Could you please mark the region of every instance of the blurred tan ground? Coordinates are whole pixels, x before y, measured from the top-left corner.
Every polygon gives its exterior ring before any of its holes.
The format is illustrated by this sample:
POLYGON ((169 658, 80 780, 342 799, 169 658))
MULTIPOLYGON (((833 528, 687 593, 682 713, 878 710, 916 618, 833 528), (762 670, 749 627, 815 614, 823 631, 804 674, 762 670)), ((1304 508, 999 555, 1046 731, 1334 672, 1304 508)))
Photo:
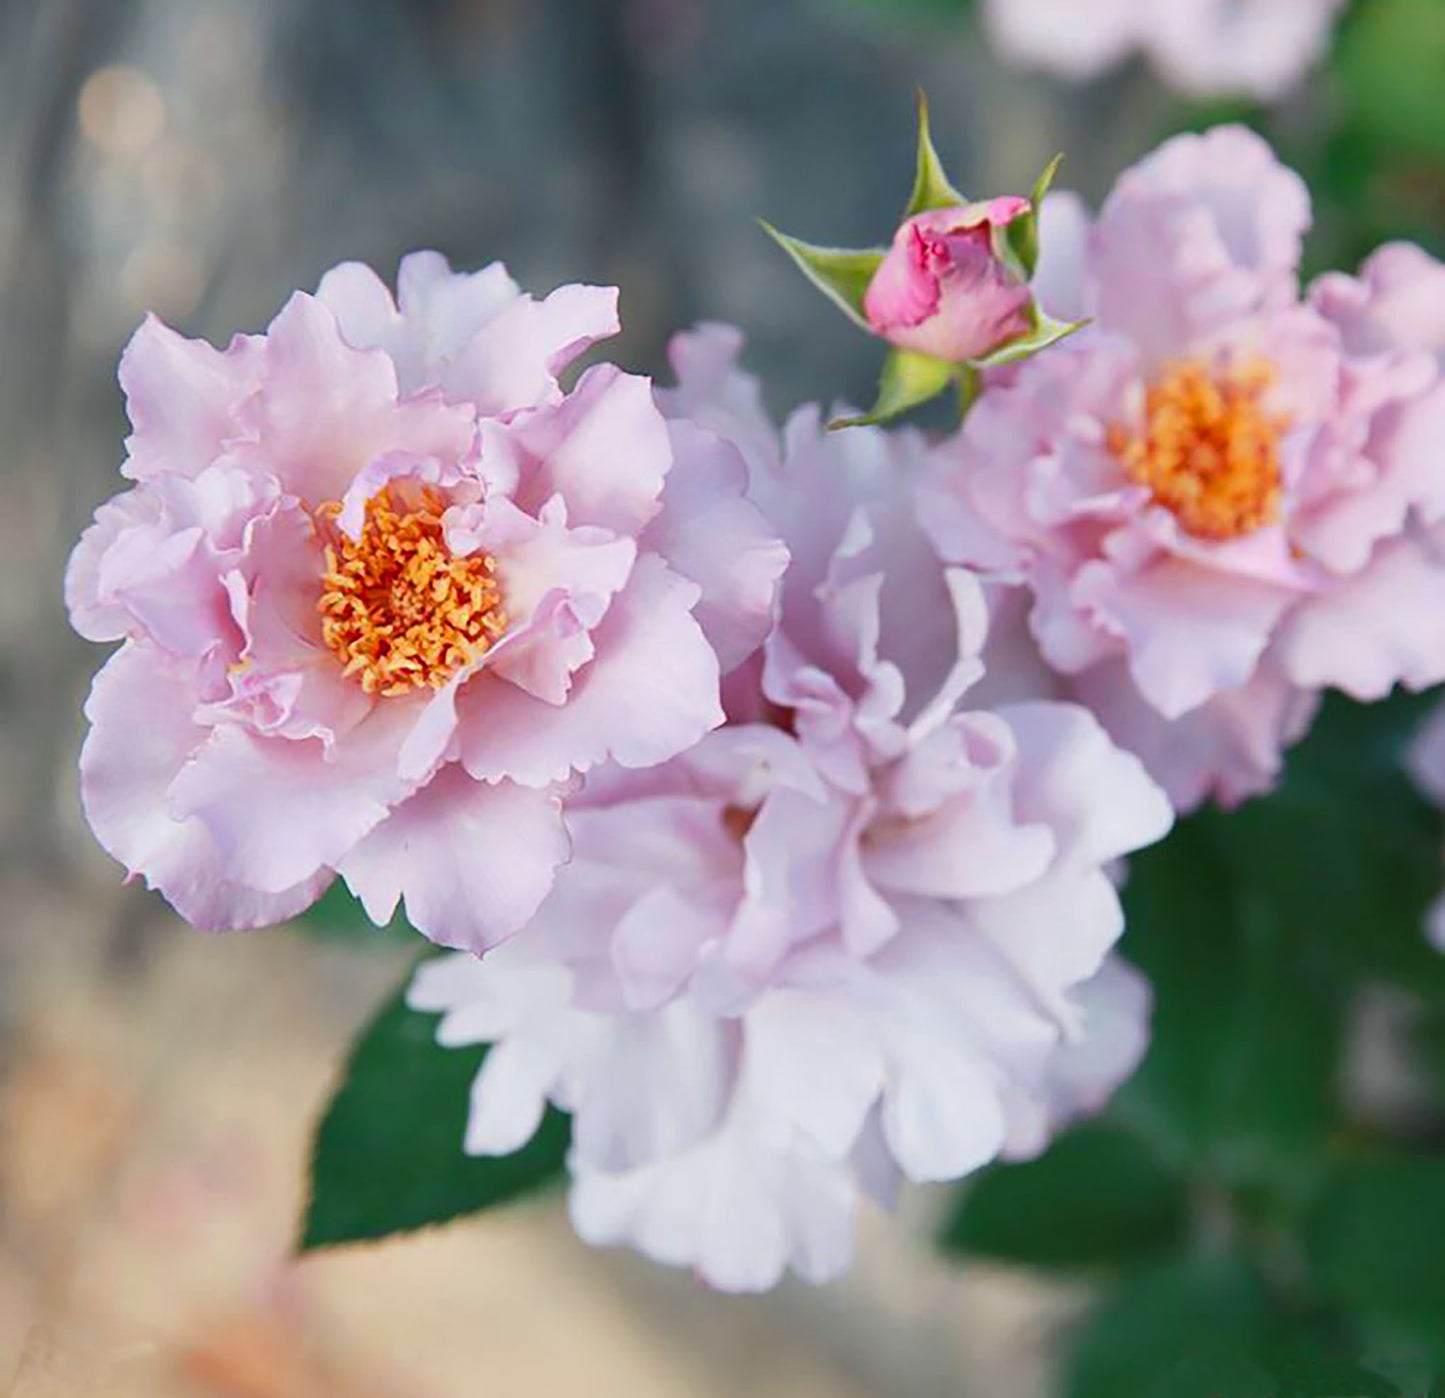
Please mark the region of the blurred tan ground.
POLYGON ((983 1274, 966 1280, 935 1265, 901 1222, 870 1221, 858 1275, 821 1292, 790 1285, 767 1299, 720 1297, 631 1255, 592 1252, 574 1239, 557 1204, 532 1205, 418 1237, 291 1262, 286 1254, 300 1202, 308 1131, 350 1032, 399 978, 404 962, 392 948, 324 944, 290 931, 213 938, 190 932, 139 890, 70 890, 15 878, 0 886, 11 949, 4 994, 11 1011, 0 1102, 0 1385, 12 1398, 320 1398, 445 1398, 519 1394, 699 1398, 745 1393, 777 1398, 862 1398, 866 1395, 1035 1393, 1048 1316, 1026 1282, 983 1274))

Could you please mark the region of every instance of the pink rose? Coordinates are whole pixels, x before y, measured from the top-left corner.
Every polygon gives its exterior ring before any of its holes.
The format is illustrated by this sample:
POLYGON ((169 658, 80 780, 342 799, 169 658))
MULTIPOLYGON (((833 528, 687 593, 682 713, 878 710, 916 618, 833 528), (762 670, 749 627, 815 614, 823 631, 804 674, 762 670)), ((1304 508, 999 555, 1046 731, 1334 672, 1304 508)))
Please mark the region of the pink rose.
POLYGON ((556 377, 587 346, 616 332, 615 290, 572 285, 534 301, 498 265, 456 275, 438 255, 418 253, 402 262, 398 298, 367 268, 349 263, 328 273, 315 297, 297 293, 262 336, 240 336, 223 352, 147 320, 125 353, 120 374, 133 427, 124 471, 136 484, 100 509, 71 557, 66 594, 75 628, 92 640, 124 642, 95 679, 80 767, 83 806, 101 845, 199 927, 259 926, 295 915, 340 874, 377 922, 386 922, 404 897, 411 922, 434 941, 479 952, 529 920, 569 853, 566 807, 584 773, 606 762, 643 769, 687 750, 723 719, 718 680, 764 639, 786 553, 743 494, 747 473, 737 449, 691 422, 664 420, 648 381, 596 364, 565 392, 556 377))
POLYGON ((776 622, 756 663, 733 673, 726 724, 683 755, 643 773, 612 767, 593 773, 572 807, 573 858, 527 928, 487 957, 449 956, 424 963, 409 990, 412 1007, 441 1014, 440 1044, 493 1043, 472 1087, 463 1149, 476 1156, 510 1153, 530 1138, 548 1102, 572 1113, 570 1214, 580 1236, 597 1245, 629 1244, 728 1292, 768 1289, 788 1270, 821 1283, 847 1270, 859 1203, 891 1204, 901 1183, 956 1179, 995 1159, 1035 1156, 1060 1126, 1098 1108, 1141 1058, 1148 1036, 1148 986, 1112 952, 1124 921, 1109 864, 1166 834, 1173 815, 1162 792, 1078 705, 988 699, 984 685, 1008 687, 1007 662, 985 675, 989 613, 978 579, 933 555, 914 517, 911 484, 928 448, 917 433, 823 432, 816 408, 799 409, 779 434, 764 415, 757 384, 734 367, 737 333, 714 325, 673 342, 679 384, 661 403, 744 447, 754 496, 792 554, 776 622))
POLYGON ((1007 196, 980 203, 924 211, 904 221, 864 295, 864 311, 871 329, 896 347, 953 362, 964 362, 982 358, 1030 331, 1031 290, 1019 270, 1001 254, 1001 232, 1032 208, 1027 198, 1007 196))
POLYGON ((1043 656, 1121 744, 1142 757, 1181 811, 1212 797, 1230 806, 1273 786, 1286 748, 1306 732, 1320 693, 1332 688, 1369 703, 1399 685, 1416 691, 1445 681, 1445 621, 1436 602, 1445 583, 1438 531, 1445 514, 1437 447, 1445 427, 1445 271, 1417 249, 1385 248, 1355 277, 1330 275, 1302 294, 1297 267, 1311 214, 1306 187, 1254 133, 1228 127, 1174 139, 1121 178, 1096 221, 1065 196, 1053 196, 1038 281, 1055 303, 1091 321, 1069 344, 992 378, 959 435, 940 449, 936 479, 922 489, 925 524, 946 558, 1028 588, 1031 630, 1043 656))

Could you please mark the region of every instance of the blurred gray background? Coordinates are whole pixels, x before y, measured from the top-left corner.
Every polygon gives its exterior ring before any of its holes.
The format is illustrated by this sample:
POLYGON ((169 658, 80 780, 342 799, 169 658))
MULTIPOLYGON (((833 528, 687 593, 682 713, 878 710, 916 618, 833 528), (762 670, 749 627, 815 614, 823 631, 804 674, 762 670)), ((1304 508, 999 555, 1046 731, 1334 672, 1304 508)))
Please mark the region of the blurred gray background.
POLYGON ((390 279, 404 251, 435 246, 465 268, 499 258, 534 292, 571 280, 620 284, 625 335, 613 353, 630 368, 662 374, 668 334, 702 316, 740 323, 774 405, 871 393, 877 351, 804 284, 755 226, 756 215, 809 239, 854 245, 886 239, 911 180, 914 90, 930 91, 937 138, 958 179, 981 194, 1023 189, 1060 144, 1070 147, 1070 182, 1092 193, 1155 135, 1161 99, 1136 73, 1102 91, 1068 94, 996 69, 958 3, 851 0, 0 0, 0 810, 0 1393, 13 1372, 15 1394, 233 1395, 237 1398, 504 1393, 868 1395, 1032 1392, 1069 1302, 1012 1278, 947 1273, 902 1229, 869 1224, 859 1276, 821 1294, 790 1288, 770 1302, 728 1302, 634 1259, 588 1254, 551 1207, 364 1254, 286 1264, 308 1126, 348 1033, 402 971, 394 949, 319 944, 284 931, 210 940, 187 931, 94 848, 77 810, 73 771, 86 684, 103 657, 70 634, 59 594, 64 557, 97 504, 116 489, 126 423, 113 372, 121 348, 146 309, 214 342, 264 325, 288 295, 342 259, 364 258, 390 279))

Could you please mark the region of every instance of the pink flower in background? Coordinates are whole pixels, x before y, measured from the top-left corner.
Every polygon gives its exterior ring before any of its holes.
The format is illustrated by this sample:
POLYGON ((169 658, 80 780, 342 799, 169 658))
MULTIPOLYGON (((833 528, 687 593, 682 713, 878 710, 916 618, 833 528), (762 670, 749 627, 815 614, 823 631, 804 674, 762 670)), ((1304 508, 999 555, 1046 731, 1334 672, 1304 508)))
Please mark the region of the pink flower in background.
POLYGON ((745 445, 755 493, 792 551, 779 622, 761 656, 728 684, 729 724, 686 754, 646 772, 597 771, 571 810, 575 857, 528 928, 484 960, 456 955, 423 965, 410 992, 415 1008, 442 1012, 442 1044, 495 1043, 474 1086, 465 1148, 475 1154, 508 1153, 530 1137, 548 1100, 573 1113, 572 1214, 580 1234, 596 1243, 628 1243, 730 1291, 768 1288, 789 1268, 816 1282, 847 1267, 858 1201, 889 1202, 901 1181, 954 1179, 999 1156, 1037 1153, 1060 1122, 1097 1107, 1143 1053, 1148 992, 1111 953, 1123 918, 1106 865, 1167 832, 1172 814, 1161 792, 1081 707, 1040 702, 970 707, 989 619, 977 580, 937 562, 915 524, 909 487, 924 450, 920 437, 867 430, 822 434, 816 410, 796 413, 779 441, 759 411, 756 386, 730 367, 738 337, 715 326, 674 345, 681 386, 665 402, 745 445))
POLYGON ((1038 280, 1095 323, 1072 341, 993 381, 921 494, 924 517, 943 554, 1029 588, 1032 630, 1046 662, 1067 676, 1120 742, 1143 755, 1182 810, 1213 794, 1228 804, 1270 787, 1285 747, 1304 731, 1320 690, 1330 686, 1369 701, 1402 684, 1418 689, 1445 679, 1445 612, 1431 601, 1445 585, 1445 557, 1427 528, 1445 515, 1437 446, 1445 429, 1445 390, 1436 353, 1445 336, 1442 270, 1418 251, 1386 250, 1356 279, 1327 277, 1301 302, 1296 269, 1310 210, 1305 188, 1250 132, 1232 128, 1174 140, 1122 178, 1093 228, 1072 201, 1052 205, 1038 280))
POLYGON ((989 33, 1004 56, 1020 64, 1045 69, 1075 80, 1095 78, 1136 52, 1145 54, 1168 85, 1194 97, 1233 93, 1269 100, 1288 93, 1324 54, 1342 0, 986 0, 984 14, 989 33))
POLYGON ((583 348, 617 330, 614 290, 571 285, 535 302, 497 266, 456 276, 439 256, 421 253, 402 263, 398 302, 369 270, 351 263, 328 274, 315 297, 297 293, 262 336, 240 336, 223 352, 148 320, 127 349, 120 372, 133 427, 125 471, 137 484, 102 507, 71 558, 66 594, 75 627, 92 640, 125 642, 95 679, 80 773, 85 810, 102 845, 200 926, 237 927, 271 923, 305 908, 339 872, 379 923, 405 898, 411 922, 441 943, 480 949, 510 933, 535 911, 569 849, 562 807, 577 776, 604 761, 643 768, 687 749, 722 720, 718 676, 762 640, 786 554, 743 498, 747 472, 733 448, 691 424, 664 422, 647 381, 597 365, 564 394, 555 377, 583 348), (711 512, 717 535, 701 534, 693 517, 711 512))
POLYGON ((916 215, 900 226, 864 297, 863 308, 870 327, 894 346, 954 362, 980 359, 1031 330, 1030 310, 1032 295, 1026 280, 1015 272, 1001 254, 996 241, 1008 224, 1030 212, 1030 201, 1017 197, 1005 197, 957 208, 933 209, 916 215))

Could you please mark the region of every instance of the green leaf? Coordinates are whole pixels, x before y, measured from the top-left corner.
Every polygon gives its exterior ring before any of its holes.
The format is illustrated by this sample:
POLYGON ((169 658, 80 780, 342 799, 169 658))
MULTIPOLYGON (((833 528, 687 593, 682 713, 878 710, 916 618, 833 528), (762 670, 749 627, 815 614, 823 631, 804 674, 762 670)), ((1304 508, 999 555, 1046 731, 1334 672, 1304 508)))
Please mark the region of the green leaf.
POLYGON ((1146 1061, 1118 1098, 1118 1111, 1192 1168, 1228 1186, 1264 1191, 1272 1203, 1296 1206, 1311 1186, 1314 1162, 1338 1121, 1336 1082, 1343 1032, 1343 1005, 1338 987, 1302 962, 1297 931, 1282 921, 1271 907, 1241 888, 1229 864, 1229 818, 1207 814, 1181 823, 1164 843, 1134 858, 1125 897, 1129 923, 1123 950, 1148 975, 1155 992, 1153 1038, 1146 1061))
POLYGON ((863 298, 885 254, 882 249, 852 250, 811 245, 784 233, 760 219, 761 226, 793 260, 808 279, 865 331, 872 332, 863 310, 863 298))
POLYGON ((1436 0, 1371 0, 1356 7, 1350 24, 1343 29, 1334 62, 1354 121, 1373 136, 1389 144, 1436 156, 1445 155, 1445 117, 1439 97, 1445 82, 1445 7, 1436 0))
POLYGON ((1430 699, 1410 696, 1366 707, 1332 696, 1305 742, 1291 754, 1284 779, 1268 798, 1252 802, 1218 822, 1235 880, 1297 927, 1310 957, 1328 962, 1337 976, 1387 978, 1440 1001, 1445 999, 1445 960, 1424 940, 1424 917, 1442 882, 1441 851, 1445 833, 1439 813, 1413 789, 1402 768, 1402 751, 1430 699))
POLYGON ((1018 265, 1022 280, 1031 281, 1036 270, 1039 254, 1039 220, 1042 204, 1053 184, 1064 157, 1060 154, 1054 158, 1037 179, 1031 192, 1029 212, 1007 225, 1004 235, 1009 252, 1018 265))
POLYGON ((1400 1387, 1372 1364, 1368 1367, 1339 1344, 1337 1319, 1272 1295, 1258 1271, 1239 1256, 1216 1254, 1179 1260, 1138 1271, 1105 1300, 1086 1324, 1073 1349, 1066 1398, 1117 1398, 1138 1393, 1146 1398, 1400 1398, 1400 1387))
POLYGON ((958 366, 934 357, 892 348, 885 359, 877 400, 868 414, 834 420, 828 425, 833 429, 883 423, 931 399, 949 387, 958 377, 958 366))
POLYGON ((1270 1324, 1269 1302, 1263 1287, 1251 1271, 1232 1257, 1220 1257, 1169 1263, 1140 1271, 1114 1292, 1090 1318, 1074 1346, 1064 1394, 1074 1398, 1280 1398, 1278 1386, 1254 1357, 1267 1340, 1270 1324))
POLYGON ((981 370, 997 368, 1020 362, 1049 348, 1085 327, 1090 321, 1064 322, 1055 320, 1035 308, 1034 316, 1035 324, 1031 331, 1007 343, 985 356, 972 362, 972 367, 981 370))
POLYGON ((1396 1337, 1407 1336, 1438 1361, 1445 1357, 1445 1158, 1434 1156, 1391 1156, 1340 1163, 1310 1218, 1306 1241, 1309 1258, 1326 1296, 1360 1315, 1368 1326, 1377 1326, 1396 1337))
POLYGON ((951 183, 933 144, 929 124, 929 113, 926 95, 921 90, 918 95, 918 140, 915 181, 904 215, 904 220, 933 209, 958 207, 967 204, 967 199, 951 183))
POLYGON ((486 1046, 449 1050, 434 1043, 435 1017, 407 1009, 403 989, 386 1004, 356 1042, 336 1092, 316 1132, 311 1163, 311 1189, 299 1247, 301 1251, 380 1238, 441 1223, 504 1204, 561 1178, 571 1130, 566 1117, 550 1108, 530 1143, 505 1157, 473 1157, 462 1153, 471 1085, 485 1057, 486 1046))
POLYGON ((1389 1398, 1400 1398, 1401 1390, 1394 1381, 1347 1355, 1339 1353, 1309 1336, 1298 1337, 1292 1336, 1276 1342, 1270 1349, 1269 1366, 1279 1382, 1280 1398, 1389 1398))
POLYGON ((944 1227, 940 1240, 947 1251, 982 1255, 1043 1267, 1065 1268, 1120 1265, 1155 1256, 1183 1242, 1188 1222, 1188 1205, 1183 1178, 1161 1162, 1136 1135, 1103 1122, 1082 1126, 1060 1137, 1040 1159, 1023 1164, 995 1166, 962 1191, 955 1211, 944 1227))

